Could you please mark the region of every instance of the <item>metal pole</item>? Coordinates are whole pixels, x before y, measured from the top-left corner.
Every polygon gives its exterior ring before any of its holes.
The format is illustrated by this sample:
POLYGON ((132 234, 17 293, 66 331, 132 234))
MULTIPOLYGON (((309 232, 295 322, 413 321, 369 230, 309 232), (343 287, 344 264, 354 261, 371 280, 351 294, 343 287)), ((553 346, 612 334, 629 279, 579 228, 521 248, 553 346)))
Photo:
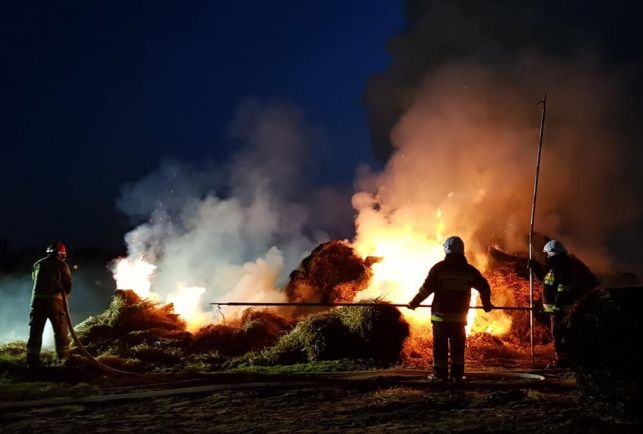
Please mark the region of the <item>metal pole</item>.
MULTIPOLYGON (((529 237, 529 260, 531 264, 533 257, 533 239, 535 216, 536 205, 542 147, 545 123, 547 94, 545 93, 544 99, 538 103, 543 105, 542 106, 539 137, 539 141, 534 182, 532 204, 531 211, 529 237)), ((534 313, 533 309, 534 303, 534 279, 533 272, 530 266, 529 281, 529 296, 530 318, 530 342, 531 360, 532 366, 534 363, 534 313)))
MULTIPOLYGON (((382 303, 357 302, 351 303, 331 303, 309 302, 213 302, 209 305, 224 306, 275 306, 286 307, 290 306, 309 307, 332 307, 355 306, 366 307, 384 305, 396 307, 408 307, 408 304, 382 303)), ((493 310, 506 310, 527 311, 532 308, 525 306, 494 306, 493 310)), ((422 304, 416 307, 425 308, 431 308, 431 305, 422 304)), ((483 309, 483 306, 471 306, 472 309, 483 309)))

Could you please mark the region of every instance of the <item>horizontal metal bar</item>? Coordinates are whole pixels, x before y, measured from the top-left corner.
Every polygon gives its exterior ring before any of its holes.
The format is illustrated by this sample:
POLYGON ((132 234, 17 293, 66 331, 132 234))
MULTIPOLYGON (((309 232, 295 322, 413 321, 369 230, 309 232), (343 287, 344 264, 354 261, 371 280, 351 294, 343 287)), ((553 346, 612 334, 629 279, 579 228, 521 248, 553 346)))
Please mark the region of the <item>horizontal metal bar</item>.
MULTIPOLYGON (((209 305, 226 306, 281 306, 285 307, 289 306, 310 307, 332 307, 355 306, 360 306, 364 307, 380 305, 386 305, 396 307, 408 308, 408 304, 382 303, 370 303, 366 302, 346 303, 327 303, 305 302, 296 303, 294 302, 213 302, 209 305)), ((531 310, 531 307, 513 306, 494 306, 493 310, 506 310, 527 311, 531 310)), ((421 304, 416 307, 425 308, 431 308, 432 305, 421 304)), ((483 306, 471 306, 470 309, 483 309, 483 306)))

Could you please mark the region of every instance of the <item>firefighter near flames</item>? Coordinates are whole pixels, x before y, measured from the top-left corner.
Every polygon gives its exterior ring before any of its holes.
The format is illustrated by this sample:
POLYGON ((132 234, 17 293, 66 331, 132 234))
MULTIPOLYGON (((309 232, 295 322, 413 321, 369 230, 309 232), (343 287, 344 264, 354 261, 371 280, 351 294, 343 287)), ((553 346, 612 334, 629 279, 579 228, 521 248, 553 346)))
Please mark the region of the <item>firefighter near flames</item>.
POLYGON ((433 332, 433 361, 434 377, 430 377, 437 381, 446 382, 450 378, 456 383, 461 382, 464 376, 467 314, 469 310, 471 298, 471 291, 474 287, 479 292, 485 312, 490 312, 493 307, 491 300, 491 290, 488 282, 476 268, 468 263, 464 254, 464 243, 458 236, 450 236, 444 243, 445 259, 432 267, 424 283, 417 294, 408 305, 409 309, 414 309, 425 299, 430 295, 434 295, 431 313, 431 320, 433 332), (448 361, 449 349, 451 354, 450 375, 448 361))
POLYGON ((59 240, 50 244, 46 249, 47 256, 37 261, 33 266, 32 274, 33 286, 31 301, 29 338, 27 344, 27 363, 30 368, 40 367, 40 355, 42 344, 42 335, 47 319, 51 323, 54 333, 56 353, 59 361, 64 361, 69 355, 70 346, 67 311, 63 297, 70 294, 72 287, 72 276, 69 268, 65 261, 67 254, 66 245, 59 240))

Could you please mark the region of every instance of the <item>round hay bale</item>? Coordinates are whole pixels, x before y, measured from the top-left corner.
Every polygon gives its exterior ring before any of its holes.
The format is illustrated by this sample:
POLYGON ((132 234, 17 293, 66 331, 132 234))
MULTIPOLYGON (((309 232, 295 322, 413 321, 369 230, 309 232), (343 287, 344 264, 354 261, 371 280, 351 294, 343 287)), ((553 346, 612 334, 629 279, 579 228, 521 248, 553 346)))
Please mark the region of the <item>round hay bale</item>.
POLYGON ((264 357, 269 364, 288 364, 308 361, 333 360, 352 356, 354 347, 348 328, 341 320, 338 314, 335 310, 311 315, 302 321, 289 333, 281 338, 277 344, 264 353, 264 357))
POLYGON ((339 308, 338 312, 342 321, 354 336, 353 342, 355 346, 354 350, 357 357, 373 359, 377 364, 392 364, 400 361, 405 340, 409 335, 409 325, 398 309, 389 304, 378 303, 371 306, 354 306, 339 308))
POLYGON ((640 422, 641 394, 641 368, 643 361, 640 350, 641 322, 640 310, 643 302, 643 287, 625 287, 595 290, 589 293, 573 306, 563 325, 565 329, 564 338, 569 345, 580 392, 586 403, 596 409, 596 414, 605 419, 623 422, 640 422))
POLYGON ((298 269, 291 273, 290 280, 285 289, 289 302, 347 302, 352 301, 357 293, 367 287, 372 277, 371 261, 366 261, 359 257, 347 242, 334 240, 320 244, 301 263, 298 269))
POLYGON ((369 359, 381 365, 389 365, 400 360, 404 342, 409 333, 409 326, 397 309, 390 305, 365 306, 345 307, 312 315, 303 320, 289 333, 281 338, 275 346, 263 354, 268 363, 295 363, 307 361, 312 362, 324 360, 355 359, 369 359))

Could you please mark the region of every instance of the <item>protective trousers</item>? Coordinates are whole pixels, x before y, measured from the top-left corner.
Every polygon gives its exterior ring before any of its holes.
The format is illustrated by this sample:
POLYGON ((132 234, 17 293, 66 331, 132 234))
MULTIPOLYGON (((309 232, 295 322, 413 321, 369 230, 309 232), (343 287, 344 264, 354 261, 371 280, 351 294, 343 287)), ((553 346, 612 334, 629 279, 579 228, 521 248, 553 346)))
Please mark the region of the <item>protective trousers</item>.
POLYGON ((570 359, 568 346, 564 340, 565 331, 562 326, 563 320, 566 314, 567 309, 563 307, 550 315, 550 319, 551 331, 554 342, 555 353, 556 361, 562 365, 569 363, 570 359))
POLYGON ((464 375, 465 347, 466 337, 465 324, 461 322, 432 322, 433 334, 433 364, 435 375, 440 378, 444 379, 448 379, 448 362, 449 346, 451 353, 451 377, 457 380, 461 379, 464 375))
POLYGON ((70 341, 69 338, 69 331, 66 319, 66 314, 61 296, 51 298, 35 298, 32 304, 30 315, 30 329, 29 338, 27 344, 27 360, 28 364, 38 364, 42 343, 42 335, 47 318, 51 322, 54 334, 56 353, 60 360, 65 359, 69 354, 70 341))

